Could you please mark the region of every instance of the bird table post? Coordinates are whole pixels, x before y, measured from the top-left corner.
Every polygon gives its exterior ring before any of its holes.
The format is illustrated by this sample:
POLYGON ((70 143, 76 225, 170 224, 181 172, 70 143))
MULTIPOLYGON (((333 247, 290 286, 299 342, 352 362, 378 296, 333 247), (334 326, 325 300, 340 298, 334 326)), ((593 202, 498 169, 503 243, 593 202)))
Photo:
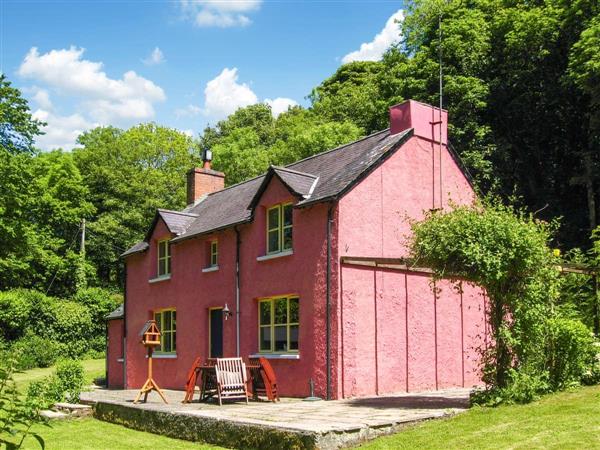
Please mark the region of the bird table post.
POLYGON ((160 346, 161 333, 155 321, 153 320, 147 321, 139 334, 141 337, 141 343, 147 348, 148 356, 148 377, 134 401, 134 403, 138 403, 141 396, 144 395, 144 401, 146 403, 149 392, 154 390, 158 393, 165 403, 169 403, 168 402, 158 385, 153 379, 152 366, 152 355, 155 346, 160 346))

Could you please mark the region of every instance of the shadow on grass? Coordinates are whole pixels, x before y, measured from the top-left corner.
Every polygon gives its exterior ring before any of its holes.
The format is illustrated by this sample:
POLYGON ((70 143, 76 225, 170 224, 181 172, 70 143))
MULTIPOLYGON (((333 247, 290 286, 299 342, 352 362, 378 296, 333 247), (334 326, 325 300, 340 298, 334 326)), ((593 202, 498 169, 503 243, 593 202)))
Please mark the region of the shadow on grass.
POLYGON ((468 408, 470 404, 468 397, 460 398, 452 398, 441 396, 431 396, 409 395, 407 396, 385 396, 350 400, 348 403, 349 406, 358 407, 367 407, 383 409, 395 409, 399 408, 408 409, 436 409, 459 408, 468 408))

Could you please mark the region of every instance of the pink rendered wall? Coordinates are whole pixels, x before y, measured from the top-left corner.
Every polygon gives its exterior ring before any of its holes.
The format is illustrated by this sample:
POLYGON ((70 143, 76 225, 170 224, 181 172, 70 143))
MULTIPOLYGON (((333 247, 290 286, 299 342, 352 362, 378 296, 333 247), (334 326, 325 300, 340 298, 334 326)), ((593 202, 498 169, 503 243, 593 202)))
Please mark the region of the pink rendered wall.
POLYGON ((123 357, 123 341, 124 323, 123 319, 114 319, 107 322, 108 332, 108 341, 107 358, 108 378, 107 382, 109 388, 116 389, 123 388, 124 384, 123 357))
MULTIPOLYGON (((154 376, 160 387, 175 389, 183 389, 187 372, 196 357, 208 358, 208 308, 228 305, 233 316, 224 322, 224 356, 235 356, 235 269, 236 235, 233 229, 184 241, 171 246, 172 279, 153 283, 147 281, 156 276, 156 241, 170 235, 163 222, 159 221, 152 236, 149 251, 127 258, 127 384, 129 388, 139 388, 145 380, 147 368, 144 349, 139 342, 137 334, 154 309, 175 307, 177 311, 177 357, 173 359, 154 359, 154 376), (207 273, 201 271, 206 266, 206 242, 215 238, 219 241, 219 270, 207 273)), ((240 253, 240 355, 244 357, 258 352, 258 299, 287 294, 299 295, 300 301, 299 359, 270 360, 278 378, 278 384, 282 395, 308 396, 308 381, 311 376, 315 380, 317 395, 325 395, 325 338, 324 334, 326 241, 327 205, 318 205, 308 208, 294 210, 293 255, 258 262, 256 258, 265 254, 265 223, 266 209, 275 204, 294 199, 280 181, 274 178, 264 193, 256 209, 254 222, 239 227, 241 244, 240 253)), ((334 276, 333 298, 336 298, 336 280, 334 276)))
POLYGON ((340 216, 339 228, 340 256, 371 256, 394 257, 406 256, 406 241, 410 233, 409 221, 422 219, 426 211, 442 206, 447 209, 451 204, 468 204, 474 201, 475 195, 467 180, 450 155, 444 148, 442 154, 442 203, 439 194, 439 145, 421 138, 412 137, 394 154, 340 200, 339 204, 340 216))
POLYGON ((356 397, 403 392, 413 392, 458 387, 469 387, 480 384, 480 375, 478 367, 479 351, 484 343, 486 334, 483 309, 484 299, 480 289, 464 283, 457 285, 444 281, 434 284, 429 275, 407 272, 348 265, 341 265, 341 320, 343 325, 340 338, 340 374, 339 397, 356 397))
MULTIPOLYGON (((484 324, 483 295, 480 289, 469 286, 462 295, 448 282, 438 283, 434 292, 430 277, 422 274, 367 269, 345 265, 341 269, 339 285, 342 326, 339 335, 341 368, 339 378, 339 395, 347 397, 382 394, 388 392, 428 390, 453 386, 470 386, 479 382, 477 348, 481 343, 480 331, 484 324)), ((442 146, 441 159, 439 145, 421 137, 413 136, 394 154, 339 201, 339 229, 338 242, 339 256, 398 258, 408 256, 407 244, 410 236, 410 220, 421 220, 428 209, 471 203, 475 195, 468 182, 446 149, 442 146)))

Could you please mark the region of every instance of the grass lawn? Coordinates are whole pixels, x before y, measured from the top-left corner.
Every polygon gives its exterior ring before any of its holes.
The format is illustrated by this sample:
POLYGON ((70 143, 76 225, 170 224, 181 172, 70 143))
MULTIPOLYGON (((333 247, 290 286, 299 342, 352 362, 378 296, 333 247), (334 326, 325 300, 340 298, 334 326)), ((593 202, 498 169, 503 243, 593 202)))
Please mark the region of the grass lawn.
MULTIPOLYGON (((42 436, 45 442, 46 449, 52 450, 105 449, 184 449, 193 448, 202 450, 213 449, 217 447, 179 440, 137 431, 91 418, 84 418, 60 421, 51 421, 51 427, 37 426, 33 430, 42 436)), ((54 371, 54 367, 39 369, 33 369, 15 375, 15 380, 20 391, 24 392, 31 382, 42 379, 54 371)), ((105 359, 82 360, 85 372, 86 384, 91 384, 94 378, 105 375, 105 359)), ((34 438, 28 437, 23 444, 25 449, 40 449, 39 445, 34 438)))
MULTIPOLYGON (((38 368, 25 371, 14 375, 14 379, 18 389, 24 393, 28 385, 32 382, 40 380, 51 374, 55 369, 55 367, 51 367, 47 368, 38 368)), ((105 358, 100 359, 91 359, 82 361, 84 369, 86 385, 91 384, 94 378, 104 376, 105 372, 105 358)))
POLYGON ((493 408, 474 408, 463 414, 444 420, 436 420, 411 427, 395 435, 383 437, 363 445, 360 449, 413 449, 417 448, 430 449, 520 449, 543 448, 566 449, 584 449, 600 448, 600 386, 592 386, 548 396, 537 402, 527 405, 518 405, 493 408))
MULTIPOLYGON (((506 449, 554 448, 559 449, 600 449, 600 386, 593 386, 548 396, 533 404, 486 408, 476 407, 462 414, 443 420, 435 420, 409 427, 398 434, 379 438, 360 447, 365 450, 372 449, 506 449)), ((194 448, 204 450, 218 447, 189 442, 137 431, 89 418, 51 422, 52 428, 37 426, 36 430, 45 440, 47 449, 155 449, 159 448, 178 449, 194 448)), ((25 389, 28 383, 42 378, 52 372, 53 368, 31 370, 15 376, 20 388, 25 389)), ((104 359, 83 361, 87 381, 104 374, 104 359)), ((30 449, 40 448, 34 438, 28 438, 25 442, 25 448, 30 449)))
MULTIPOLYGON (((130 449, 140 450, 145 449, 194 449, 198 450, 219 449, 217 447, 186 441, 169 438, 149 433, 132 430, 124 427, 89 418, 76 419, 51 422, 51 428, 45 427, 37 427, 36 429, 43 438, 47 450, 72 450, 109 449, 113 450, 130 449)), ((41 449, 35 438, 28 437, 24 444, 24 449, 41 449)))

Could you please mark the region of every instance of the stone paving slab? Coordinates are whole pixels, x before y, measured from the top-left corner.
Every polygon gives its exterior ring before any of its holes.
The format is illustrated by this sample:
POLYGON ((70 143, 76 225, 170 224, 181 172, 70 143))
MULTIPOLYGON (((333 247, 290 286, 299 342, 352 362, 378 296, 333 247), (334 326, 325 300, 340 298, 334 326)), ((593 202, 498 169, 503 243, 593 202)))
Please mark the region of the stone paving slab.
MULTIPOLYGON (((388 432, 392 432, 400 426, 413 422, 442 417, 461 412, 468 408, 470 389, 459 388, 428 392, 395 394, 376 397, 313 402, 306 402, 299 399, 285 398, 278 402, 251 402, 247 405, 243 402, 227 403, 220 407, 214 403, 201 403, 181 404, 185 392, 169 390, 164 391, 169 403, 165 405, 156 393, 151 393, 147 403, 132 404, 138 390, 113 390, 99 389, 81 394, 81 400, 86 403, 103 405, 103 411, 114 410, 110 413, 104 413, 102 418, 131 426, 115 416, 126 415, 125 411, 138 411, 139 418, 154 413, 153 421, 158 417, 183 416, 201 421, 197 426, 204 427, 197 439, 205 439, 206 427, 237 427, 241 429, 267 429, 277 433, 299 433, 305 443, 304 448, 337 448, 388 432)), ((216 432, 211 443, 225 445, 231 442, 220 442, 216 432)), ((253 445, 246 443, 247 448, 253 445)))

